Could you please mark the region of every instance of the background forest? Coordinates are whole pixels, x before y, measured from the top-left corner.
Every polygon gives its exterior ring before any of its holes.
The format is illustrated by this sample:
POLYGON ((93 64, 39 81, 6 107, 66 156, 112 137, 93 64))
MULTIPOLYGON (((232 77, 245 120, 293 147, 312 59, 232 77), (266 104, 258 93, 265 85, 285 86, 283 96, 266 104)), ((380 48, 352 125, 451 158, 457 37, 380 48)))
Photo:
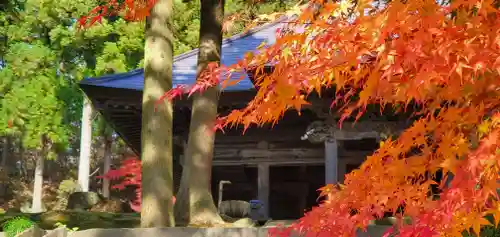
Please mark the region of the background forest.
MULTIPOLYGON (((142 67, 144 51, 144 22, 127 22, 119 16, 104 18, 101 23, 84 31, 79 31, 76 26, 77 19, 103 2, 92 0, 28 0, 22 1, 13 0, 0 4, 0 135, 1 139, 0 204, 4 210, 30 208, 37 165, 44 167, 43 188, 43 208, 50 210, 62 205, 64 193, 72 189, 77 175, 80 140, 83 95, 77 84, 83 78, 123 72, 142 67)), ((132 154, 124 143, 98 114, 93 114, 90 191, 102 192, 102 180, 97 177, 103 174, 103 161, 105 156, 109 156, 114 167, 132 154)), ((298 1, 267 1, 256 4, 252 1, 230 0, 226 2, 224 36, 234 35, 249 27, 269 21, 272 13, 281 12, 295 5, 298 1)), ((175 42, 174 47, 175 54, 181 54, 198 46, 200 9, 198 1, 185 2, 176 0, 174 7, 175 42)))

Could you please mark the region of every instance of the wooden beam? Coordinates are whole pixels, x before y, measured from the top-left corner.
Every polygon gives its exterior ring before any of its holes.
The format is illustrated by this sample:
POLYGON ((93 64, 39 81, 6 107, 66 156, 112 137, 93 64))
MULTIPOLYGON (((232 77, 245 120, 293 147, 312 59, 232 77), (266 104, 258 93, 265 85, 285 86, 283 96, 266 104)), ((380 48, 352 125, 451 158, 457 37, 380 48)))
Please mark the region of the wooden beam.
POLYGON ((349 122, 345 122, 342 124, 342 128, 338 127, 337 122, 325 120, 326 121, 314 121, 309 125, 301 139, 304 140, 308 140, 314 143, 321 143, 328 139, 345 140, 358 140, 368 138, 374 138, 379 139, 387 136, 398 135, 411 125, 405 121, 363 121, 355 123, 349 122))
POLYGON ((234 166, 245 165, 256 166, 260 164, 279 165, 291 165, 314 164, 324 164, 324 159, 322 156, 321 158, 307 159, 290 158, 272 159, 257 158, 253 159, 244 159, 246 160, 236 159, 220 160, 214 159, 213 166, 234 166))
MULTIPOLYGON (((257 165, 261 163, 266 163, 272 165, 282 165, 305 164, 325 164, 324 149, 270 149, 266 150, 252 149, 248 149, 216 149, 213 162, 213 166, 244 165, 257 165), (290 150, 287 154, 286 150, 290 150)), ((364 151, 347 151, 340 149, 338 151, 338 159, 349 159, 362 157, 363 158, 373 153, 372 152, 364 151)))
MULTIPOLYGON (((307 159, 308 158, 324 158, 324 148, 272 148, 268 149, 248 148, 238 148, 230 149, 232 148, 220 149, 215 148, 214 156, 216 159, 239 158, 246 158, 250 159, 255 158, 260 158, 273 159, 283 157, 299 157, 307 159)), ((365 156, 369 155, 373 153, 372 151, 358 151, 344 150, 340 146, 338 150, 339 158, 343 158, 365 156)))
POLYGON ((236 157, 240 157, 244 159, 259 158, 270 158, 289 157, 306 158, 323 157, 323 150, 315 149, 288 148, 269 149, 247 148, 242 149, 215 149, 214 156, 218 159, 231 158, 236 157))

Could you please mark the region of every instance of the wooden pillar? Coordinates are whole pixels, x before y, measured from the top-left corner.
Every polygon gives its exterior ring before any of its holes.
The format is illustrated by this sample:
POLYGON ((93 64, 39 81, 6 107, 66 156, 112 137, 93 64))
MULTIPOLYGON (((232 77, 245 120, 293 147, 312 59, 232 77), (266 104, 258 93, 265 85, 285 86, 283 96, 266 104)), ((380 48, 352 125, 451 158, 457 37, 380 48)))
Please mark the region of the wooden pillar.
MULTIPOLYGON (((306 191, 299 194, 299 200, 297 204, 300 209, 300 216, 303 216, 306 208, 307 208, 307 201, 309 186, 307 180, 308 179, 301 179, 300 182, 304 182, 305 186, 306 186, 305 190, 306 191)), ((306 177, 307 177, 307 165, 303 164, 304 165, 300 165, 299 173, 299 177, 303 178, 306 177)))
POLYGON ((326 140, 325 143, 325 183, 328 184, 336 184, 338 181, 338 147, 337 142, 334 138, 330 140, 326 140))
POLYGON ((261 210, 260 216, 265 219, 269 218, 269 164, 258 164, 258 199, 262 202, 263 206, 261 210))

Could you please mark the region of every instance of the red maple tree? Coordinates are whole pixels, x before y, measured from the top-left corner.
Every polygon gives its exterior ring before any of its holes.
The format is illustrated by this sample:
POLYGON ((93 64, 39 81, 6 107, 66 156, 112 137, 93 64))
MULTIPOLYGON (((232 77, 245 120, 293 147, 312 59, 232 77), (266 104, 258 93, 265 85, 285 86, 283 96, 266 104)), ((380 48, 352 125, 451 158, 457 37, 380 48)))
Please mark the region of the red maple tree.
MULTIPOLYGON (((141 208, 142 188, 142 170, 141 161, 136 157, 130 157, 121 162, 123 163, 121 165, 118 169, 112 169, 110 170, 102 176, 97 177, 101 178, 118 181, 118 183, 110 187, 113 189, 120 190, 124 190, 127 186, 131 186, 135 189, 136 195, 135 199, 130 202, 130 208, 136 212, 140 212, 141 208)), ((175 204, 176 199, 174 195, 172 202, 175 204)))
POLYGON ((136 194, 136 198, 130 203, 131 208, 136 212, 140 212, 142 192, 141 185, 142 179, 141 168, 141 164, 140 160, 136 157, 130 157, 121 162, 123 163, 121 165, 118 169, 112 169, 102 176, 97 178, 102 178, 112 180, 117 180, 120 182, 110 187, 113 189, 122 190, 129 186, 135 187, 136 194))

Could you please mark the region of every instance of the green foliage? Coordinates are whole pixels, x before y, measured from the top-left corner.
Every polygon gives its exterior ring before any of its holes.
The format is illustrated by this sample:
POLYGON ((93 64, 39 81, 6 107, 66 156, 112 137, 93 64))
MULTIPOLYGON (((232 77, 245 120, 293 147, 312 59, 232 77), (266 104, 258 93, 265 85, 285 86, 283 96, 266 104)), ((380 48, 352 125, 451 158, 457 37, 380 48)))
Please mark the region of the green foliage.
POLYGON ((200 20, 200 6, 199 1, 189 1, 185 3, 181 0, 175 0, 174 3, 174 21, 175 34, 174 45, 174 53, 177 55, 189 51, 198 46, 199 36, 200 20))
MULTIPOLYGON (((273 0, 255 2, 246 0, 225 0, 225 6, 226 24, 231 26, 225 28, 224 36, 228 37, 238 33, 244 30, 246 26, 256 19, 261 15, 265 15, 279 12, 283 12, 289 9, 299 1, 293 0, 283 0, 279 1, 273 0)), ((175 32, 174 51, 176 55, 198 47, 199 39, 200 15, 200 6, 199 1, 190 1, 184 2, 181 0, 174 0, 174 22, 175 32)))
POLYGON ((68 180, 63 180, 59 185, 58 190, 57 188, 56 204, 54 207, 55 210, 66 210, 68 202, 69 196, 73 193, 79 191, 80 191, 80 187, 76 180, 70 179, 66 179, 68 180))
POLYGON ((49 158, 58 152, 67 150, 72 143, 79 144, 79 128, 83 98, 77 82, 85 77, 128 71, 139 67, 143 56, 143 22, 126 22, 120 18, 104 20, 102 24, 85 31, 78 31, 75 27, 75 19, 84 14, 101 2, 97 1, 77 0, 27 0, 17 1, 11 5, 11 11, 0 11, 0 94, 3 98, 0 102, 0 136, 5 135, 21 136, 25 148, 39 148, 41 135, 47 135, 51 144, 49 158))
MULTIPOLYGON (((0 11, 0 98, 0 136, 7 135, 21 137, 25 148, 40 148, 41 135, 47 135, 50 141, 49 159, 57 152, 64 151, 71 147, 78 147, 79 141, 80 123, 83 95, 76 83, 84 78, 129 71, 143 66, 144 44, 144 22, 128 22, 118 17, 103 18, 103 22, 81 32, 76 29, 76 19, 103 2, 95 0, 13 0, 6 7, 5 11, 0 11)), ((200 1, 190 1, 174 0, 174 21, 175 32, 174 53, 181 54, 198 46, 199 33, 200 1)), ((257 15, 281 11, 292 5, 297 1, 261 1, 256 5, 252 1, 236 0, 227 0, 226 5, 226 13, 233 26, 226 32, 226 36, 240 32, 245 24, 255 19, 257 15)), ((103 134, 101 129, 110 129, 95 120, 94 127, 94 134, 103 134)))
POLYGON ((23 144, 29 148, 37 148, 40 144, 40 137, 44 134, 48 135, 49 139, 55 143, 65 143, 68 139, 68 128, 64 127, 62 119, 65 103, 58 98, 58 94, 62 87, 68 86, 64 80, 56 75, 53 65, 56 59, 55 54, 47 47, 39 42, 29 44, 22 42, 14 42, 9 48, 9 50, 5 57, 7 63, 4 83, 2 83, 4 97, 1 103, 0 111, 1 115, 0 126, 5 129, 3 132, 8 134, 19 133, 23 134, 23 144), (11 128, 8 123, 12 124, 11 128))
POLYGON ((76 180, 70 179, 66 180, 64 180, 59 184, 58 191, 57 189, 58 194, 68 195, 74 192, 79 191, 79 186, 76 180))
POLYGON ((481 237, 500 237, 500 229, 493 226, 486 226, 488 227, 484 227, 481 231, 481 237))
POLYGON ((292 0, 281 0, 279 1, 273 0, 255 1, 256 3, 253 1, 243 0, 226 0, 225 5, 225 15, 228 16, 228 20, 225 24, 229 24, 232 26, 226 28, 225 35, 227 37, 238 33, 245 29, 245 26, 258 18, 258 16, 267 15, 279 12, 283 12, 289 9, 293 6, 298 3, 298 1, 292 0))
POLYGON ((25 217, 17 217, 8 221, 4 224, 3 229, 7 237, 14 237, 18 234, 26 230, 35 225, 35 223, 31 221, 31 220, 25 217))

